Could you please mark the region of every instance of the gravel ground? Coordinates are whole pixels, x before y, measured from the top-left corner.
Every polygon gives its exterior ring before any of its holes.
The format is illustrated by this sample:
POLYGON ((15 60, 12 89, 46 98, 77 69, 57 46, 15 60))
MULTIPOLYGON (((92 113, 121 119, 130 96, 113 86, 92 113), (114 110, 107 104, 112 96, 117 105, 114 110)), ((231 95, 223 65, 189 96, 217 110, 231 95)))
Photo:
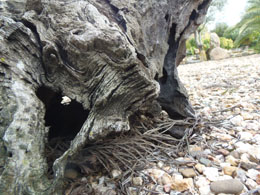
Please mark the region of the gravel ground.
POLYGON ((174 161, 159 161, 148 163, 145 167, 135 172, 125 179, 123 179, 127 173, 116 169, 111 171, 109 175, 101 173, 97 175, 80 177, 74 176, 75 170, 71 170, 73 174, 68 176, 73 181, 72 185, 66 192, 66 194, 76 195, 81 194, 89 194, 112 195, 122 194, 119 190, 120 186, 126 186, 127 193, 123 194, 136 195, 157 195, 198 194, 202 195, 223 194, 260 194, 260 100, 260 55, 253 55, 244 57, 227 59, 219 61, 211 61, 193 64, 183 65, 178 67, 179 75, 187 90, 192 104, 195 109, 200 120, 198 130, 195 131, 191 137, 187 139, 187 144, 184 149, 185 152, 179 152, 174 161))

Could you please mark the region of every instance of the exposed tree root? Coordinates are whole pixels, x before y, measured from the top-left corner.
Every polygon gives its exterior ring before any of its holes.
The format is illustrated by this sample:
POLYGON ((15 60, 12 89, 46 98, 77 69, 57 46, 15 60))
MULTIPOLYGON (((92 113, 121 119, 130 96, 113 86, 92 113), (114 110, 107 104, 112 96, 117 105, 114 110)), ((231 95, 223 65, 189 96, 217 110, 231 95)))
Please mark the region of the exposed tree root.
MULTIPOLYGON (((152 163, 160 161, 165 163, 177 166, 190 163, 194 161, 177 161, 178 153, 182 152, 186 153, 189 143, 195 143, 200 142, 200 138, 195 133, 202 125, 198 119, 175 120, 162 118, 156 119, 148 118, 143 115, 140 115, 138 120, 138 124, 134 124, 131 130, 127 133, 116 135, 111 135, 107 138, 88 145, 77 155, 75 159, 71 159, 70 162, 76 165, 81 169, 80 178, 95 174, 102 172, 106 172, 110 174, 113 169, 124 171, 120 178, 118 178, 118 189, 123 194, 127 193, 127 189, 130 184, 131 176, 135 175, 139 171, 149 167, 152 163), (184 127, 184 136, 180 139, 176 139, 167 132, 175 127, 184 127)), ((54 160, 63 154, 63 152, 67 150, 70 144, 66 139, 52 140, 46 150, 46 153, 49 163, 50 168, 54 160)), ((90 185, 87 185, 87 181, 77 180, 68 180, 69 187, 67 190, 66 194, 74 194, 79 191, 82 193, 88 189, 88 194, 92 191, 90 185)), ((50 178, 52 173, 51 171, 50 171, 50 178)))

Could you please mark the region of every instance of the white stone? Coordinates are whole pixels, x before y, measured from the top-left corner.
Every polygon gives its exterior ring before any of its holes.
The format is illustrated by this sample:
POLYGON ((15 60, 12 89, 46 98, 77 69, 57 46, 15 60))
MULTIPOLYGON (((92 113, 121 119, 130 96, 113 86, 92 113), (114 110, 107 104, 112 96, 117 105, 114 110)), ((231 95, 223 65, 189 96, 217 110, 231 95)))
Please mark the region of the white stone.
POLYGON ((205 186, 199 188, 199 194, 202 195, 213 195, 213 194, 210 189, 210 186, 209 185, 205 185, 205 186))
POLYGON ((69 105, 71 103, 71 99, 69 97, 65 96, 63 96, 62 99, 61 104, 65 105, 69 105))
POLYGON ((219 176, 218 169, 213 167, 205 167, 204 172, 203 170, 203 174, 207 177, 206 178, 211 181, 216 181, 219 176))
POLYGON ((240 154, 247 153, 249 153, 250 149, 251 151, 253 147, 252 146, 252 145, 245 143, 241 142, 237 142, 236 144, 235 142, 235 146, 237 150, 240 154))
POLYGON ((242 121, 244 120, 242 116, 238 115, 230 119, 230 121, 233 125, 240 126, 242 125, 242 121))
POLYGON ((195 181, 195 186, 199 188, 201 187, 208 186, 210 184, 209 180, 202 176, 199 176, 195 181))
POLYGON ((143 181, 142 177, 133 177, 132 181, 133 183, 133 185, 138 186, 142 186, 143 182, 143 181))
POLYGON ((241 140, 249 141, 250 140, 254 137, 253 136, 250 132, 242 132, 244 131, 238 133, 238 134, 241 140))
POLYGON ((224 180, 233 179, 233 177, 228 175, 222 175, 224 176, 220 176, 217 178, 217 182, 218 181, 224 180))
POLYGON ((114 169, 114 171, 113 169, 111 173, 112 177, 113 178, 117 178, 122 174, 121 170, 118 170, 114 169))
POLYGON ((184 177, 180 174, 176 174, 178 173, 172 175, 173 180, 182 180, 183 178, 184 177))
POLYGON ((158 167, 161 168, 165 165, 164 164, 162 161, 159 161, 157 164, 158 167))
POLYGON ((256 181, 258 173, 259 175, 260 173, 260 172, 254 169, 249 169, 246 174, 249 178, 256 181))
POLYGON ((258 134, 253 137, 253 141, 257 144, 260 145, 260 134, 258 134))
POLYGON ((231 164, 230 163, 224 162, 225 163, 220 163, 220 167, 222 168, 227 166, 231 166, 231 164))
POLYGON ((247 187, 251 190, 255 189, 259 186, 258 185, 255 181, 251 179, 247 179, 246 183, 245 183, 247 187))

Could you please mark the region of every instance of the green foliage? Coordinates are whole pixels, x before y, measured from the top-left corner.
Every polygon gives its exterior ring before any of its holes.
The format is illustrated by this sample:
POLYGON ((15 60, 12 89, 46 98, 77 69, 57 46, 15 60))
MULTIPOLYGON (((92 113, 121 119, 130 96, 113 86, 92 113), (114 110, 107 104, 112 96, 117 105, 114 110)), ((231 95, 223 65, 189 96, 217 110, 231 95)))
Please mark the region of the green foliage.
POLYGON ((217 23, 215 29, 212 31, 215 32, 219 37, 223 37, 225 32, 228 28, 228 25, 225 23, 217 23))
POLYGON ((239 34, 239 28, 234 27, 230 27, 226 29, 223 35, 223 37, 227 38, 228 39, 233 39, 231 40, 235 41, 239 34))
POLYGON ((194 55, 195 54, 195 50, 197 49, 195 38, 191 38, 187 40, 186 43, 186 48, 188 52, 189 55, 194 55))
POLYGON ((209 37, 204 37, 203 42, 203 50, 207 51, 210 47, 210 37, 208 38, 209 37))
POLYGON ((248 0, 248 6, 245 13, 242 18, 242 19, 236 26, 236 28, 239 28, 239 32, 238 36, 235 41, 235 45, 238 46, 244 45, 248 45, 253 48, 257 50, 259 49, 260 39, 260 34, 259 36, 260 30, 260 0, 248 0))
POLYGON ((224 37, 220 37, 220 47, 226 49, 232 49, 234 46, 234 44, 232 39, 228 39, 224 37))
MULTIPOLYGON (((198 50, 198 48, 194 37, 189 38, 186 42, 186 47, 188 55, 193 55, 197 53, 194 51, 198 50)), ((205 51, 207 51, 210 47, 210 34, 208 33, 204 33, 202 37, 202 41, 203 47, 201 48, 205 51)))

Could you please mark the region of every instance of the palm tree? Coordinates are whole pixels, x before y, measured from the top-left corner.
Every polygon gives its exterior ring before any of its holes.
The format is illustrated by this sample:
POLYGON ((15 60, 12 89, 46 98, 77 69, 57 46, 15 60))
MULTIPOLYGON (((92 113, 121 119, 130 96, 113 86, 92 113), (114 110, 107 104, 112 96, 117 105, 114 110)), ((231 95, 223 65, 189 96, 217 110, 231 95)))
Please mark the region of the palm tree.
POLYGON ((239 46, 242 44, 251 43, 253 42, 258 44, 256 45, 254 45, 259 47, 260 41, 260 0, 248 0, 248 6, 246 9, 245 13, 242 18, 242 19, 236 26, 236 28, 239 28, 239 34, 237 38, 236 39, 235 43, 238 47, 239 46))

